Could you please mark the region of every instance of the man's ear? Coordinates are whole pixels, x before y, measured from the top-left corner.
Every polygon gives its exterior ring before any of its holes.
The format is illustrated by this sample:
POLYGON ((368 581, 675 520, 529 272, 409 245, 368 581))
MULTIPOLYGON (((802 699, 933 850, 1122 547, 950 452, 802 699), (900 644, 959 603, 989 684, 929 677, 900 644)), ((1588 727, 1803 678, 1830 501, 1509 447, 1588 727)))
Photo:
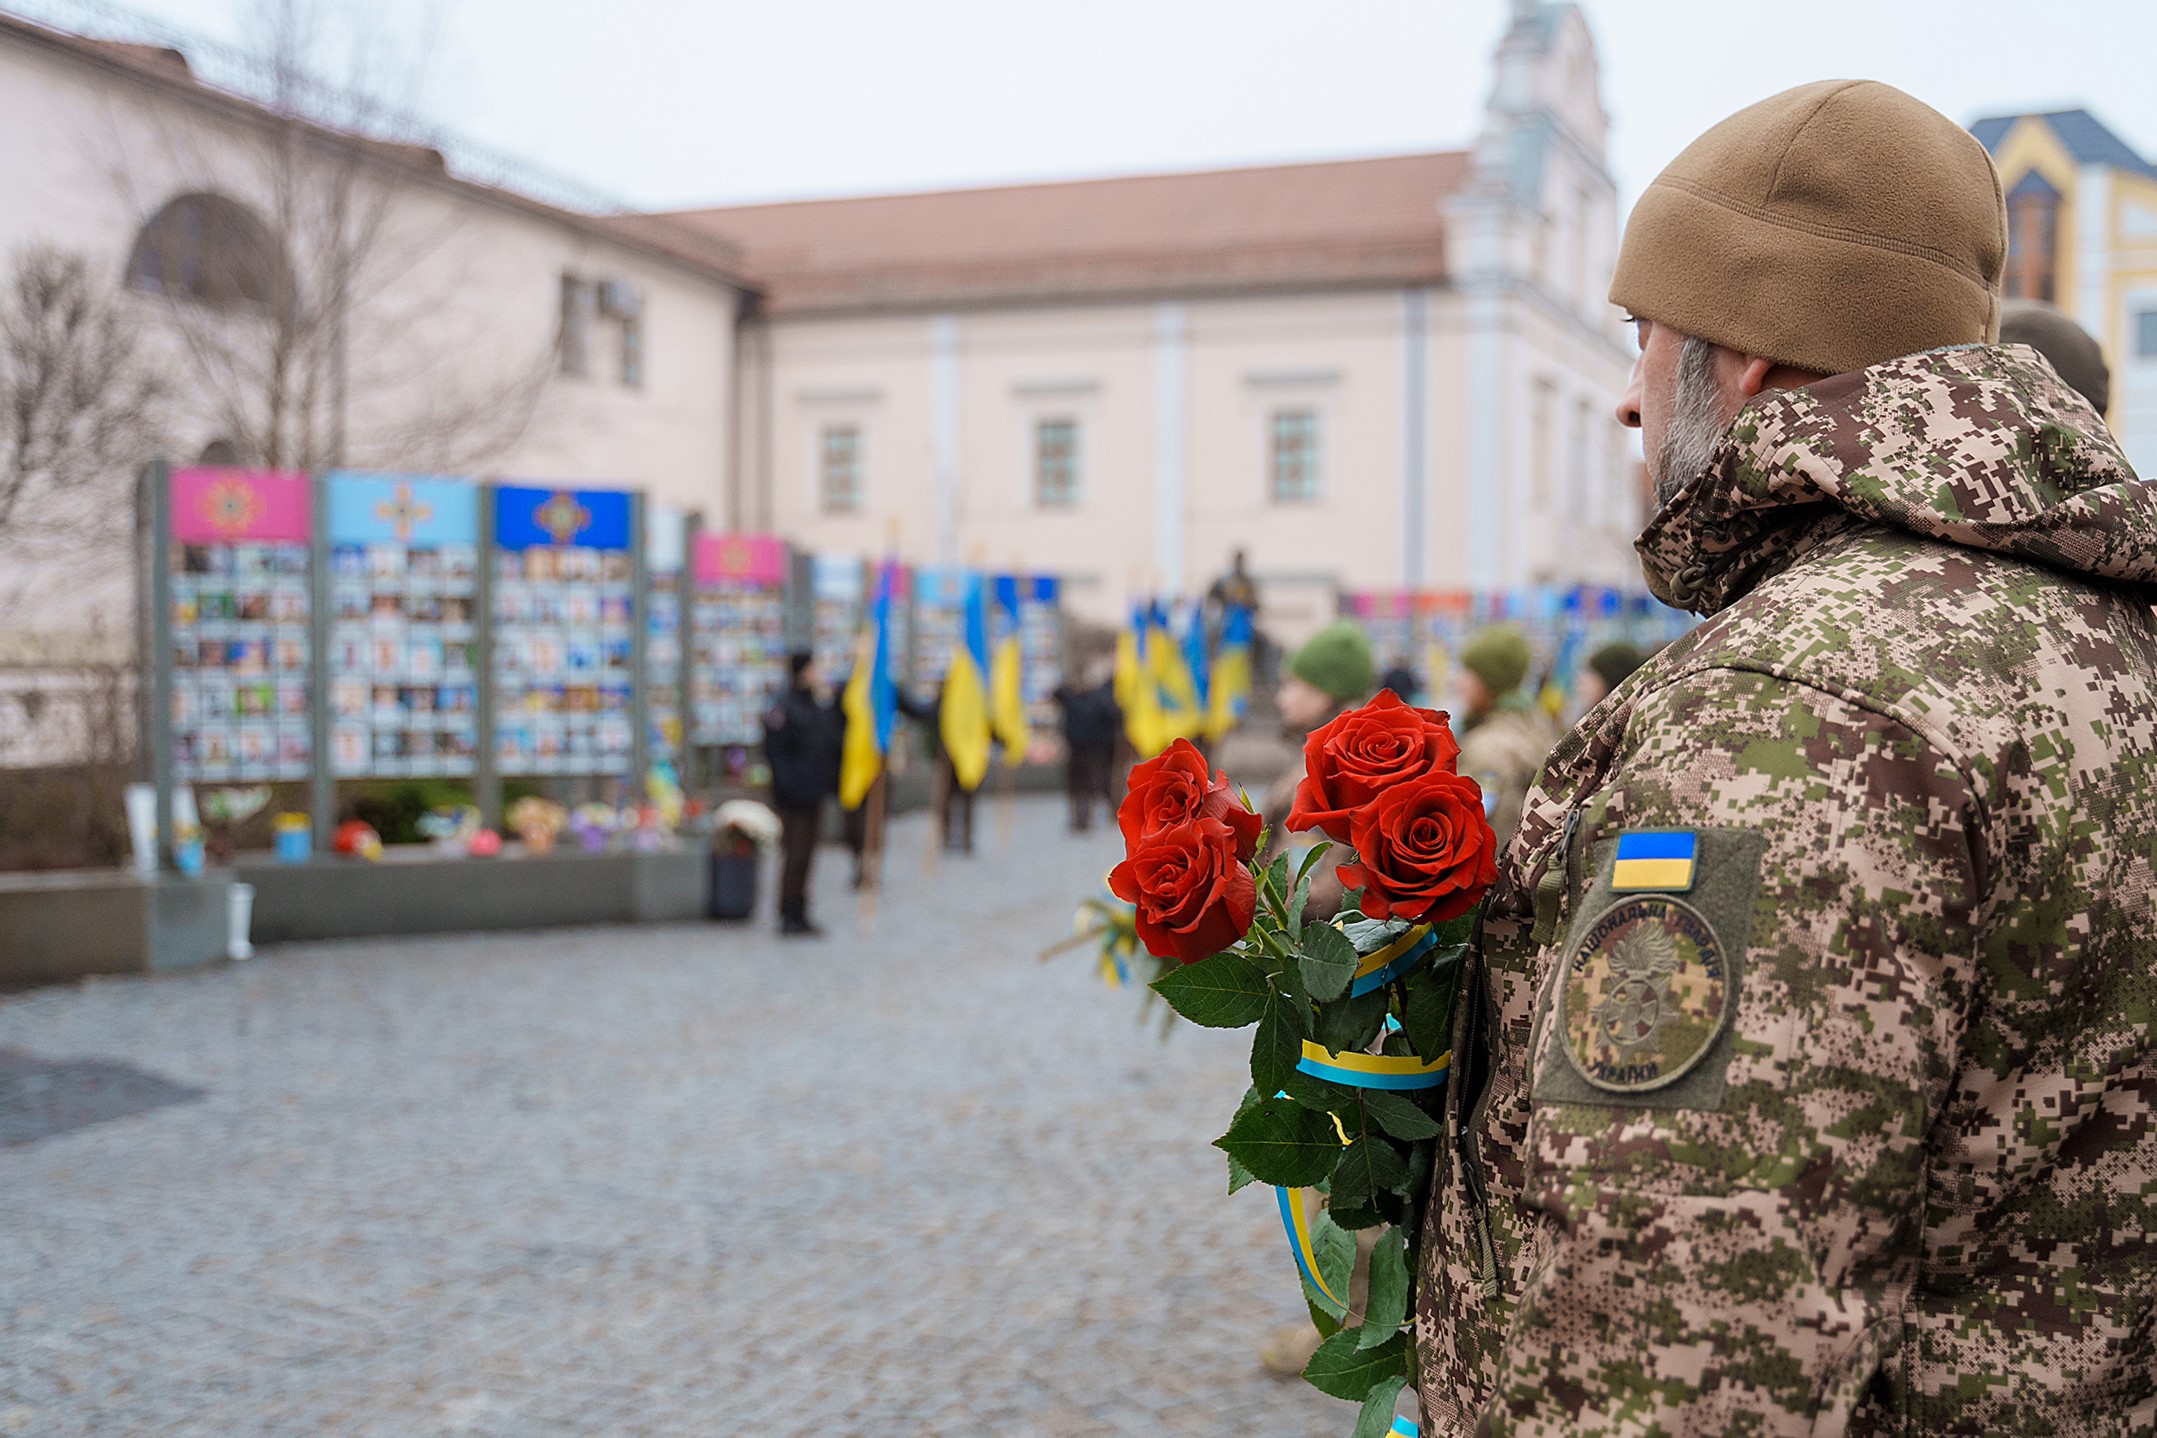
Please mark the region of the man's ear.
POLYGON ((1738 378, 1738 390, 1744 400, 1749 400, 1759 394, 1767 385, 1768 376, 1779 366, 1775 360, 1759 356, 1746 356, 1738 378))

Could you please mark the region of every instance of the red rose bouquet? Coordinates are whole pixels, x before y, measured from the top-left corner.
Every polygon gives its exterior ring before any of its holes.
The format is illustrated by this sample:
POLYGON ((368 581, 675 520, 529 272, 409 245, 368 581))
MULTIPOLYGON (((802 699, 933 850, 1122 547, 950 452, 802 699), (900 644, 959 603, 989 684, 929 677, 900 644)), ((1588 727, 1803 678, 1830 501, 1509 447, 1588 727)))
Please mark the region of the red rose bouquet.
POLYGON ((1131 907, 1137 942, 1169 968, 1151 986, 1182 1016, 1205 1027, 1255 1027, 1251 1088, 1218 1146, 1228 1154, 1231 1192, 1256 1179, 1275 1185, 1313 1318, 1326 1338, 1305 1373, 1324 1392, 1365 1403, 1357 1431, 1385 1432, 1405 1376, 1412 1253, 1440 1126, 1455 994, 1478 903, 1496 877, 1496 843, 1476 783, 1454 771, 1459 750, 1445 713, 1410 707, 1389 691, 1310 735, 1287 831, 1321 836, 1295 863, 1286 850, 1265 863, 1262 820, 1185 739, 1133 770, 1119 818, 1127 853, 1108 878, 1112 892, 1131 907), (1334 872, 1346 890, 1339 914, 1322 923, 1307 916, 1313 871, 1337 847, 1334 872), (1360 1229, 1378 1230, 1360 1316, 1347 1304, 1360 1229), (1304 1189, 1325 1194, 1323 1205, 1308 1202, 1304 1189))

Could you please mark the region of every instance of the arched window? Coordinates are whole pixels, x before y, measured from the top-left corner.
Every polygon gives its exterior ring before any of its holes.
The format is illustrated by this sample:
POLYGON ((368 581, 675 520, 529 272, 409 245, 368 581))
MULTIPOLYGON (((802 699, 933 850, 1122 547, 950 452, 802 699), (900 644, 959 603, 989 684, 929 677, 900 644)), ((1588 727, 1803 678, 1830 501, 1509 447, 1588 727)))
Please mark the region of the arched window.
POLYGON ((286 267, 268 228, 242 204, 214 193, 191 193, 169 200, 141 229, 128 260, 126 282, 132 290, 193 301, 214 309, 269 309, 287 287, 286 267))
POLYGON ((2032 169, 2009 192, 2006 198, 2009 246, 2003 286, 2006 297, 2055 302, 2060 192, 2039 173, 2032 169))

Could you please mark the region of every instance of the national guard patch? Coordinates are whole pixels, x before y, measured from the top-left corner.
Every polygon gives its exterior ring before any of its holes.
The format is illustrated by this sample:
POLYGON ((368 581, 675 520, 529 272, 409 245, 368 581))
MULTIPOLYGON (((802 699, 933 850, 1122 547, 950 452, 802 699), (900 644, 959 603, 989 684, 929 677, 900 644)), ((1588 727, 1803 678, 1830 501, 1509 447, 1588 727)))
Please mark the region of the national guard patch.
POLYGON ((1735 992, 1727 956, 1710 923, 1687 902, 1663 894, 1624 898, 1590 921, 1565 962, 1558 1001, 1559 1042, 1576 1073, 1593 1088, 1610 1093, 1634 1093, 1670 1085, 1700 1062, 1729 1021, 1735 992))

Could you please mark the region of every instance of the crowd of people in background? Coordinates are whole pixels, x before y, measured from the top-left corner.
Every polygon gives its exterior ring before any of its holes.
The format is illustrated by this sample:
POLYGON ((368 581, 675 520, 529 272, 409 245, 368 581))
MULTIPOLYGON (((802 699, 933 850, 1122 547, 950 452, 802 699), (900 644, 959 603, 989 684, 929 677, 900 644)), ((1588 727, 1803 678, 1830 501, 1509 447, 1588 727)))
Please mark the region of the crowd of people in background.
MULTIPOLYGON (((814 936, 822 932, 807 913, 810 878, 828 799, 837 795, 845 721, 839 700, 845 684, 826 685, 807 651, 790 655, 788 687, 763 718, 771 802, 782 824, 778 925, 785 935, 814 936)), ((1535 773, 1560 734, 1556 720, 1528 689, 1533 651, 1526 635, 1510 625, 1493 625, 1474 636, 1460 655, 1459 712, 1452 717, 1462 745, 1460 772, 1478 780, 1501 843, 1510 836, 1535 773)), ((1282 738, 1296 748, 1296 760, 1267 793, 1262 809, 1277 844, 1289 840, 1282 824, 1301 773, 1300 748, 1309 733, 1385 688, 1411 703, 1433 702, 1420 676, 1403 664, 1378 673, 1368 637, 1346 619, 1322 628, 1291 654, 1273 698, 1282 738)), ((1077 673, 1052 692, 1060 716, 1070 833, 1091 833, 1097 809, 1113 821, 1125 773, 1137 758, 1126 736, 1109 654, 1082 650, 1073 660, 1077 673)), ((896 706, 927 738, 939 847, 960 856, 973 853, 974 792, 958 782, 953 758, 938 736, 939 695, 918 696, 901 689, 896 706)), ((1581 708, 1592 707, 1647 657, 1631 644, 1617 641, 1588 656, 1574 691, 1581 708)), ((1209 604, 1255 611, 1258 595, 1240 550, 1207 595, 1209 604)), ((866 883, 868 808, 842 809, 842 835, 852 855, 854 888, 866 883)), ((1310 913, 1330 913, 1339 896, 1328 878, 1315 885, 1310 913)), ((1270 648, 1259 630, 1254 647, 1265 654, 1270 648)))

